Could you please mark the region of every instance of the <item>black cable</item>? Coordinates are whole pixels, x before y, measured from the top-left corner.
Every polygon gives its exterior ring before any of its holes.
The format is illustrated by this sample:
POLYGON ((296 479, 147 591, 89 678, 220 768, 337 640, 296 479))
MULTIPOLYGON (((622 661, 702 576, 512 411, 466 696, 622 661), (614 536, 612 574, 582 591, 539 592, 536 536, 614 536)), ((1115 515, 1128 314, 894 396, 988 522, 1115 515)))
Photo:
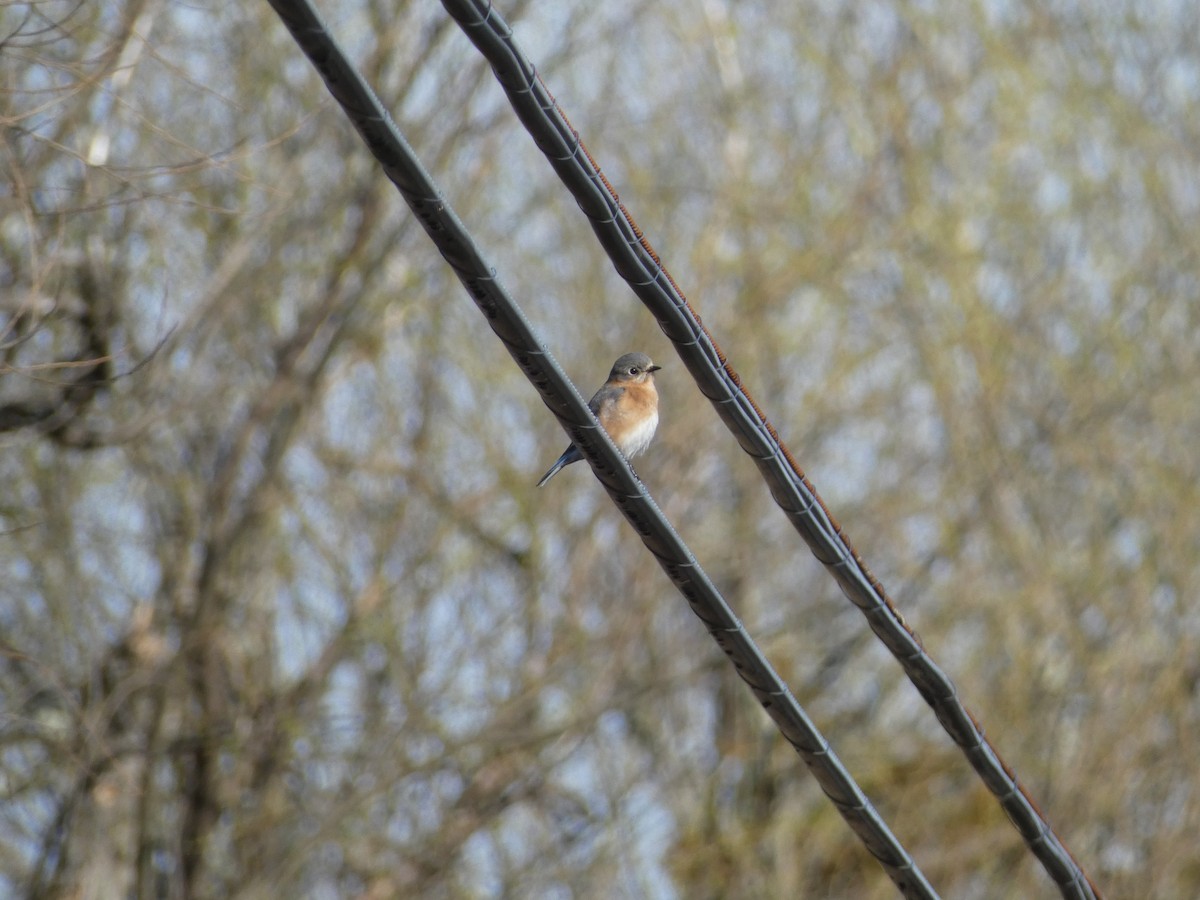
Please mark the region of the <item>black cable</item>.
POLYGON ((773 496, 819 561, 825 565, 850 601, 866 616, 870 628, 896 659, 1001 806, 1065 898, 1092 898, 1099 893, 1018 779, 985 737, 982 727, 957 697, 956 688, 927 652, 842 531, 788 450, 635 224, 537 73, 516 43, 510 28, 487 0, 441 0, 445 8, 488 61, 522 123, 578 203, 615 266, 657 320, 695 380, 744 450, 755 460, 773 496))
POLYGON ((937 894, 740 623, 736 616, 588 409, 586 403, 532 329, 523 312, 498 282, 492 269, 372 91, 336 43, 309 0, 270 0, 271 4, 319 73, 371 150, 504 345, 584 455, 609 494, 779 728, 795 748, 838 811, 906 897, 935 898, 937 894))

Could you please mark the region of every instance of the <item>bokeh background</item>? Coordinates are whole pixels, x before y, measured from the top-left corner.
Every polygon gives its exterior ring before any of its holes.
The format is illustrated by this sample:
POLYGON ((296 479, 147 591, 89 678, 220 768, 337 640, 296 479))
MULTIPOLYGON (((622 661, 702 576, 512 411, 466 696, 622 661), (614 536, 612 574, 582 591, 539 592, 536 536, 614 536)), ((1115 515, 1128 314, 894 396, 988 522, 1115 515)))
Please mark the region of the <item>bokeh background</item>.
MULTIPOLYGON (((44 0, 0 5, 0 895, 39 897, 891 897, 895 889, 833 810, 586 469, 574 465, 540 491, 532 487, 566 440, 386 181, 266 3, 44 0)), ((1112 897, 1192 898, 1200 892, 1200 397, 1200 8, 1191 3, 694 1, 511 3, 499 7, 625 202, 868 562, 1087 870, 1112 897)), ((798 539, 644 310, 614 272, 475 52, 436 2, 346 0, 321 9, 585 397, 621 352, 644 349, 663 365, 660 436, 637 470, 934 885, 953 897, 1054 896, 1052 885, 899 670, 798 539)))

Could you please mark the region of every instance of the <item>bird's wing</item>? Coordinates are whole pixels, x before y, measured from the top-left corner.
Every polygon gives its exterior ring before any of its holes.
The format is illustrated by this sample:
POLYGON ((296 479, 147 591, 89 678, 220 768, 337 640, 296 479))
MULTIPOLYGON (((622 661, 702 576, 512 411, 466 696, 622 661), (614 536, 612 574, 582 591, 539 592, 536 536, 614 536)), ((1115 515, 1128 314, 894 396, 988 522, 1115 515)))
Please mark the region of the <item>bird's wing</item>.
POLYGON ((604 418, 601 414, 602 410, 615 402, 627 390, 623 387, 606 384, 599 389, 589 402, 588 406, 598 418, 604 418))

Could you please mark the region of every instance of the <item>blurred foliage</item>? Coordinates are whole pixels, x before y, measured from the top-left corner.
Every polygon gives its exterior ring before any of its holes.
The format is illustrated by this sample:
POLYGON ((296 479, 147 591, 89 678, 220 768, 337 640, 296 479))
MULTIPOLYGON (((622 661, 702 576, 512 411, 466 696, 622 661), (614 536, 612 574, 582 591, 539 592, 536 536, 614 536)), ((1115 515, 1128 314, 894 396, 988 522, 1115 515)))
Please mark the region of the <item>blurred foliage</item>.
MULTIPOLYGON (((884 897, 894 893, 581 465, 532 489, 565 442, 266 5, 49 1, 0 5, 0 604, 0 892, 35 897, 397 896, 884 897)), ((1200 891, 1193 837, 1200 826, 1200 496, 1200 259, 1200 13, 1193 4, 869 3, 514 3, 501 9, 610 179, 869 563, 1083 864, 1112 896, 1187 897, 1200 891)), ((661 431, 638 471, 938 890, 955 897, 1050 896, 1053 887, 927 709, 773 506, 752 465, 720 426, 510 113, 487 68, 437 5, 358 1, 323 11, 585 395, 622 351, 643 349, 663 363, 661 431)))

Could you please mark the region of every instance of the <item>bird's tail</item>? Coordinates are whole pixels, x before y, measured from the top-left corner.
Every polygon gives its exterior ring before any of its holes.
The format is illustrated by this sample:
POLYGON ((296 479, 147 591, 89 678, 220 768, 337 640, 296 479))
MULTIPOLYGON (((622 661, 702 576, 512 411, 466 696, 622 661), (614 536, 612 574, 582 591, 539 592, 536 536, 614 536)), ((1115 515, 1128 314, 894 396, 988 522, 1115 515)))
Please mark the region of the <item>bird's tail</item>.
POLYGON ((537 487, 539 488, 543 486, 559 471, 567 465, 582 458, 582 456, 574 445, 572 444, 558 459, 538 482, 537 487))

